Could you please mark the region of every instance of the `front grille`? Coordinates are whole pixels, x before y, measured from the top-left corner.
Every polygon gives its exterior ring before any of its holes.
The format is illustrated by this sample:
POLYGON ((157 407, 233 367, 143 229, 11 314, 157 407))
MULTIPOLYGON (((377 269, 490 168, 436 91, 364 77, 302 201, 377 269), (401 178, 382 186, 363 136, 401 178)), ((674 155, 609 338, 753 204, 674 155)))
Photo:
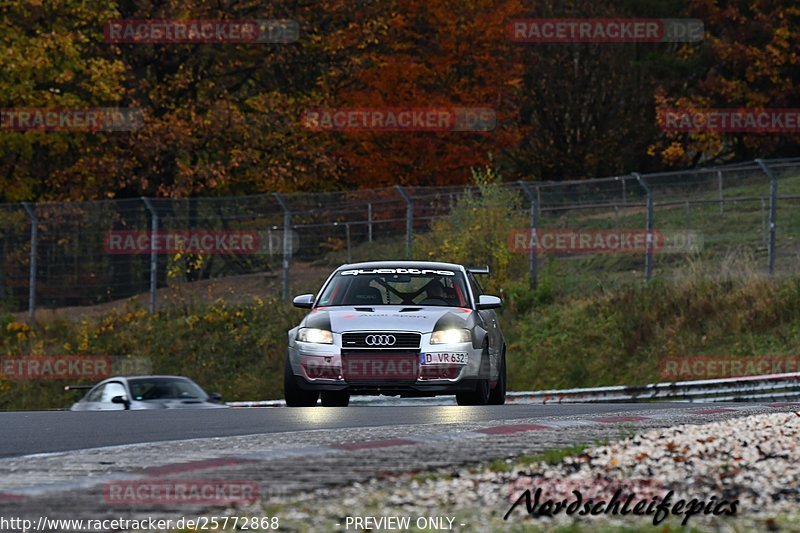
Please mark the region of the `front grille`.
POLYGON ((419 377, 419 358, 417 353, 377 353, 364 350, 360 353, 342 354, 342 374, 347 383, 372 384, 390 383, 397 385, 414 383, 419 377))
POLYGON ((407 350, 409 349, 418 350, 420 346, 421 335, 419 333, 399 332, 351 332, 342 334, 343 344, 342 349, 355 348, 360 348, 374 350, 393 350, 400 349, 407 350))

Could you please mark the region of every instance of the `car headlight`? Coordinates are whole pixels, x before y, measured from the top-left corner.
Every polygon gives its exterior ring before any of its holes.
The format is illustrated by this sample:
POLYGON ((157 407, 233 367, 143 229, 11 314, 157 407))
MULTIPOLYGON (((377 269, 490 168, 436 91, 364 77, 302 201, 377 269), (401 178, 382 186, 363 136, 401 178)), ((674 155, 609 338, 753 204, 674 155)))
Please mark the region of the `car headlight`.
POLYGON ((430 344, 448 344, 470 342, 472 341, 471 335, 469 329, 449 329, 445 330, 438 330, 433 332, 430 340, 430 344))
POLYGON ((302 328, 298 331, 297 340, 303 342, 325 344, 333 344, 333 336, 331 331, 315 328, 302 328))

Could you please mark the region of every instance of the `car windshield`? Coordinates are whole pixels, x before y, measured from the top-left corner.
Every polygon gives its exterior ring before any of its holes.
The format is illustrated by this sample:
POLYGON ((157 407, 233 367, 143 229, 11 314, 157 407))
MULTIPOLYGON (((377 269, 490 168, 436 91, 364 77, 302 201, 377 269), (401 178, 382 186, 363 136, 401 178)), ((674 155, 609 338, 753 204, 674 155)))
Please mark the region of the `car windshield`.
POLYGON ((353 306, 406 305, 467 307, 469 304, 462 273, 448 270, 405 268, 384 268, 380 269, 366 269, 346 270, 338 272, 327 285, 317 305, 322 306, 353 306))
POLYGON ((207 399, 208 395, 199 386, 192 382, 187 380, 170 378, 138 378, 128 380, 131 391, 134 400, 141 401, 167 399, 207 399))

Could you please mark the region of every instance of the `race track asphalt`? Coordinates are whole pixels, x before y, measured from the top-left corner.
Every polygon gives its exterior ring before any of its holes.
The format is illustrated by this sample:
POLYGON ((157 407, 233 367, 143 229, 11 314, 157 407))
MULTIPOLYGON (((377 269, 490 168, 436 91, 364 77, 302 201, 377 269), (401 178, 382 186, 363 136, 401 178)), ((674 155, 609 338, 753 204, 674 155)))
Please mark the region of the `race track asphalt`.
MULTIPOLYGON (((0 412, 0 457, 7 457, 120 445, 179 440, 326 429, 359 428, 405 425, 486 422, 531 418, 580 416, 647 409, 675 409, 676 403, 648 403, 644 404, 575 404, 486 406, 472 407, 444 406, 358 406, 331 408, 320 407, 304 408, 232 408, 228 409, 90 412, 45 411, 39 412, 0 412)), ((705 404, 693 404, 701 409, 705 404)))

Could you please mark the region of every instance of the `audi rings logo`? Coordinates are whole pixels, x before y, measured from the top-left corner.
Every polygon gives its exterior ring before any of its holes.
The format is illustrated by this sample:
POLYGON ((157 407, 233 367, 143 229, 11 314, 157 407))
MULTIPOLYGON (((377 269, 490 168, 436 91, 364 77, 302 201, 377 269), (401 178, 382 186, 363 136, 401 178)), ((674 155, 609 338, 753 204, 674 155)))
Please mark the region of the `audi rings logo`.
POLYGON ((395 344, 396 340, 395 336, 391 335, 367 335, 365 339, 365 344, 372 346, 391 346, 395 344))

